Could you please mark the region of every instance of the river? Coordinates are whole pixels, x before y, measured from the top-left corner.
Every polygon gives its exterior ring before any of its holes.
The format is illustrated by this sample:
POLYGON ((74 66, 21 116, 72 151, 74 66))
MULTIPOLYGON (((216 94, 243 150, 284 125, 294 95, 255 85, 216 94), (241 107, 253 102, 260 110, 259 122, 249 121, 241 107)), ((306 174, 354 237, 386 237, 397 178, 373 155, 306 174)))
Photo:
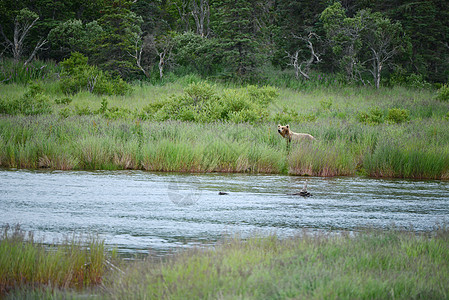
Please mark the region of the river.
POLYGON ((162 254, 175 249, 197 245, 209 245, 226 235, 276 234, 282 237, 296 234, 305 228, 314 231, 356 230, 363 228, 411 227, 418 231, 429 231, 439 224, 447 223, 449 214, 449 181, 396 180, 376 179, 360 177, 338 177, 334 178, 298 177, 281 175, 152 173, 141 171, 94 171, 0 170, 0 225, 11 224, 20 224, 22 229, 33 232, 36 237, 44 242, 57 242, 74 235, 98 235, 105 240, 106 245, 117 248, 122 254, 149 253, 162 254), (300 191, 307 180, 307 190, 313 195, 306 198, 289 194, 300 191), (219 192, 228 193, 222 196, 219 192))

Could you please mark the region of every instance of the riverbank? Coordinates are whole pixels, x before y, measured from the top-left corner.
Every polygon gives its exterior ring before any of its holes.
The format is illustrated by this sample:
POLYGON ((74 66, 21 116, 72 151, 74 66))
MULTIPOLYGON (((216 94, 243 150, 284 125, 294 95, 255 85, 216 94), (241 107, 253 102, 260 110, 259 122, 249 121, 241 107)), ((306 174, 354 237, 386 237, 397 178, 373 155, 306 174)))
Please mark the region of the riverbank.
POLYGON ((238 124, 221 122, 203 123, 172 121, 111 120, 98 116, 74 116, 62 119, 53 115, 0 117, 0 166, 8 168, 48 168, 60 170, 91 170, 96 169, 109 170, 136 169, 152 171, 187 172, 234 172, 267 173, 318 176, 340 176, 360 174, 375 177, 385 177, 449 179, 449 133, 446 120, 418 120, 398 125, 387 124, 374 126, 342 121, 305 122, 291 124, 292 128, 313 134, 318 140, 312 143, 294 144, 287 151, 286 142, 277 132, 276 123, 254 124, 238 124))
MULTIPOLYGON (((214 247, 181 251, 162 259, 148 257, 144 260, 127 261, 115 259, 113 268, 109 263, 101 270, 105 272, 98 288, 85 286, 81 289, 65 289, 49 280, 44 284, 29 285, 24 281, 15 281, 15 291, 9 296, 21 298, 31 295, 38 298, 65 297, 86 297, 116 299, 170 299, 203 298, 249 299, 272 298, 285 299, 289 298, 326 299, 356 298, 383 299, 413 299, 417 298, 436 299, 447 299, 449 292, 449 256, 449 230, 444 226, 427 233, 419 233, 394 229, 384 231, 364 230, 351 234, 312 233, 305 231, 293 238, 280 239, 275 236, 261 237, 255 236, 244 240, 238 237, 224 239, 214 247)), ((14 270, 1 268, 1 279, 12 279, 14 270)), ((20 252, 40 246, 27 242, 25 247, 16 247, 20 252)), ((9 261, 11 253, 3 250, 2 261, 9 261)), ((65 255, 60 263, 63 265, 72 258, 65 255)), ((4 249, 5 239, 1 239, 0 249, 4 249)))
POLYGON ((10 85, 0 87, 4 90, 3 109, 11 113, 0 115, 0 168, 48 168, 61 170, 126 169, 178 172, 216 172, 267 173, 312 176, 344 176, 351 175, 427 179, 449 179, 449 103, 438 101, 432 91, 400 88, 377 90, 358 87, 325 88, 306 91, 251 87, 233 88, 201 82, 191 78, 162 86, 135 86, 133 92, 126 96, 97 97, 84 92, 69 98, 59 93, 54 84, 30 87, 24 94, 25 87, 10 85), (277 123, 289 124, 293 131, 310 133, 318 139, 312 143, 294 144, 287 150, 286 142, 277 132, 277 123), (207 98, 200 106, 192 92, 207 98), (209 112, 224 120, 209 120, 209 112), (206 106, 208 114, 198 113, 206 106), (179 101, 186 103, 181 107, 175 107, 179 101), (258 95, 255 101, 251 95, 258 95), (267 98, 261 101, 258 96, 267 98), (18 105, 23 102, 29 106, 18 105))

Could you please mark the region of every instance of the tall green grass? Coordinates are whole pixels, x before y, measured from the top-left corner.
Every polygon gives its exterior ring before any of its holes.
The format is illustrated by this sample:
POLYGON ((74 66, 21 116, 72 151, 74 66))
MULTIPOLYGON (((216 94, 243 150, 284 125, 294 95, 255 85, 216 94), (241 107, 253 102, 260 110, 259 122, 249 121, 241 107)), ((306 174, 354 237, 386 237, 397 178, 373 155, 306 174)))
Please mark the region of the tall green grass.
MULTIPOLYGON (((172 121, 143 121, 141 117, 149 118, 148 105, 176 95, 185 95, 190 84, 200 82, 201 78, 192 75, 183 77, 175 82, 154 86, 146 84, 135 85, 132 93, 125 96, 98 97, 86 92, 71 96, 68 102, 56 88, 58 84, 41 84, 40 88, 52 104, 53 113, 34 116, 0 116, 0 166, 19 168, 84 169, 141 169, 155 171, 209 172, 245 172, 286 173, 298 175, 329 176, 362 174, 378 177, 395 177, 449 179, 448 149, 449 145, 448 122, 449 103, 439 101, 431 90, 414 90, 401 87, 378 90, 367 88, 345 86, 296 90, 284 88, 279 90, 279 96, 265 110, 270 114, 264 117, 265 122, 242 123, 215 121, 204 123, 172 121), (289 123, 293 131, 310 133, 318 139, 312 143, 293 143, 291 149, 287 150, 286 141, 275 131, 278 123, 289 123)), ((19 103, 29 88, 22 85, 1 85, 6 97, 4 103, 19 103)), ((226 85, 214 84, 214 92, 223 96, 230 91, 226 85)))
POLYGON ((430 235, 395 230, 362 232, 353 235, 315 234, 306 232, 294 238, 280 240, 276 236, 262 237, 254 237, 244 240, 237 237, 226 239, 212 249, 197 249, 181 252, 165 261, 151 260, 139 261, 128 266, 123 274, 118 274, 107 281, 107 296, 114 299, 309 299, 447 299, 449 294, 449 232, 443 228, 430 235))
POLYGON ((0 166, 11 168, 47 168, 67 170, 75 169, 141 169, 151 171, 285 173, 299 175, 322 176, 336 176, 362 174, 377 177, 393 177, 449 179, 449 132, 445 130, 447 121, 441 120, 417 121, 404 124, 386 124, 373 126, 356 123, 338 122, 312 122, 292 124, 292 128, 302 132, 309 132, 318 139, 312 142, 292 143, 288 149, 286 142, 277 132, 275 123, 258 124, 210 123, 194 123, 174 121, 155 122, 145 121, 110 120, 97 116, 79 116, 60 119, 56 116, 11 116, 0 118, 0 166))
POLYGON ((32 289, 45 287, 56 288, 84 288, 100 284, 105 273, 106 252, 104 248, 104 242, 96 238, 83 239, 74 237, 57 246, 45 246, 35 241, 31 232, 27 234, 17 226, 13 228, 5 225, 0 237, 0 296, 12 290, 21 288, 32 289))
POLYGON ((58 77, 58 73, 60 73, 61 69, 55 62, 51 61, 45 61, 35 60, 24 66, 24 61, 15 62, 13 59, 4 58, 0 58, 0 83, 11 84, 25 84, 30 81, 39 80, 54 80, 58 77))
POLYGON ((328 299, 447 299, 449 294, 449 230, 445 225, 427 233, 419 233, 394 228, 382 231, 368 229, 353 233, 320 233, 305 231, 294 237, 281 239, 274 235, 262 237, 257 235, 244 239, 237 236, 225 238, 212 247, 178 251, 164 258, 149 257, 129 262, 118 258, 114 260, 120 267, 104 268, 105 254, 102 242, 95 240, 86 247, 71 241, 62 245, 48 248, 34 242, 21 231, 4 231, 0 244, 0 273, 1 293, 15 299, 66 299, 88 297, 106 299, 328 299), (101 283, 101 289, 91 289, 101 283))

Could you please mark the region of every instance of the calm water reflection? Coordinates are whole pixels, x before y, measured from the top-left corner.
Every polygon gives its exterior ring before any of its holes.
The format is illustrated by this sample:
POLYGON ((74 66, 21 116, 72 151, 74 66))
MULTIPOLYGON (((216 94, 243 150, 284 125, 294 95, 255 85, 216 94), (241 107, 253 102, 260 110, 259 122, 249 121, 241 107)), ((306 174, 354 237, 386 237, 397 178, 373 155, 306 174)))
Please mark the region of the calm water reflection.
POLYGON ((110 245, 117 245, 121 252, 131 253, 152 251, 163 252, 174 248, 214 242, 225 234, 277 233, 282 236, 292 235, 304 228, 328 230, 339 229, 353 230, 362 227, 412 226, 417 230, 430 230, 438 223, 448 222, 449 212, 449 182, 439 181, 385 180, 361 178, 308 178, 308 189, 313 195, 310 199, 286 194, 300 191, 306 179, 301 177, 270 175, 218 174, 199 174, 195 175, 159 173, 151 173, 139 171, 102 171, 96 172, 74 171, 52 171, 0 170, 0 225, 20 223, 23 229, 34 231, 36 236, 50 242, 73 233, 97 233, 110 245), (217 195, 220 191, 230 193, 227 195, 217 195))

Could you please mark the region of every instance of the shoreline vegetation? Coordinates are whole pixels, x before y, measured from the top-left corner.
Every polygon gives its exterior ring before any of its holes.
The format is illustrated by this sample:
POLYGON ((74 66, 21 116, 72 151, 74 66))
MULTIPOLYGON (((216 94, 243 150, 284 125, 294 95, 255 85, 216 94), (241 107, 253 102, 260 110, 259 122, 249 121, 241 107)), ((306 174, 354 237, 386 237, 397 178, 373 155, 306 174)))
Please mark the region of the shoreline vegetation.
POLYGON ((122 96, 96 96, 84 91, 70 97, 62 93, 55 82, 36 82, 30 85, 0 85, 0 168, 46 168, 64 170, 95 170, 138 169, 152 171, 187 172, 229 172, 270 173, 309 176, 353 176, 388 177, 449 180, 449 103, 437 99, 433 90, 397 87, 378 90, 361 87, 316 87, 301 89, 247 86, 236 87, 204 81, 192 75, 160 86, 134 85, 130 93, 122 96), (276 131, 277 123, 290 124, 293 131, 309 133, 318 139, 312 143, 295 143, 287 150, 286 142, 276 131))
POLYGON ((188 249, 176 252, 163 258, 147 257, 131 261, 118 257, 114 251, 105 250, 104 242, 97 238, 81 239, 73 237, 58 245, 45 246, 33 240, 32 234, 27 234, 18 227, 3 229, 0 239, 0 296, 13 299, 75 299, 79 298, 112 299, 175 299, 198 298, 254 299, 269 298, 286 299, 296 298, 319 299, 447 299, 449 294, 449 229, 445 226, 436 226, 432 232, 420 233, 409 230, 394 228, 383 230, 368 229, 350 233, 313 233, 305 230, 293 237, 280 239, 274 235, 266 236, 254 236, 244 240, 237 236, 225 238, 212 247, 188 249))

